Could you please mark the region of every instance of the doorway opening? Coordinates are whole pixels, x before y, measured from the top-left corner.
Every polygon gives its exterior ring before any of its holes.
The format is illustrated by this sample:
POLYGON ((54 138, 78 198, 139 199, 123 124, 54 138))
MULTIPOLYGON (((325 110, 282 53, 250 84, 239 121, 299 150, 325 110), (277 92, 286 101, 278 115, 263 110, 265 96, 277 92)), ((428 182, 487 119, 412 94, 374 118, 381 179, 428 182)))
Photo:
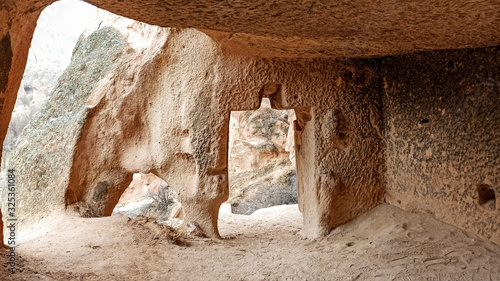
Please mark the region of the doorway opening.
POLYGON ((294 110, 280 110, 272 109, 268 98, 263 98, 260 109, 249 111, 235 111, 231 112, 229 131, 228 160, 229 192, 229 200, 225 203, 230 205, 231 213, 249 215, 260 209, 280 205, 297 204, 297 180, 295 164, 295 154, 293 128, 293 122, 295 118, 294 110))

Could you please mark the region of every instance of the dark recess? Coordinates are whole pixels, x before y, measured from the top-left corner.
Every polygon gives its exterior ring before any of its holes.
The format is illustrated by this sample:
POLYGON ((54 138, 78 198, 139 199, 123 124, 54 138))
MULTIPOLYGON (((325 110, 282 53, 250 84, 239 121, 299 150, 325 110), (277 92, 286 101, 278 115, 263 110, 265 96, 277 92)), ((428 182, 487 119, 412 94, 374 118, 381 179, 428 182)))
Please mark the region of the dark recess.
POLYGON ((0 41, 0 93, 4 93, 7 87, 8 80, 11 67, 12 59, 13 54, 11 48, 11 41, 10 34, 5 35, 0 41))
POLYGON ((491 189, 489 185, 485 184, 481 184, 477 186, 478 197, 478 201, 479 205, 483 205, 490 201, 491 200, 495 201, 496 199, 495 193, 493 189, 491 189))

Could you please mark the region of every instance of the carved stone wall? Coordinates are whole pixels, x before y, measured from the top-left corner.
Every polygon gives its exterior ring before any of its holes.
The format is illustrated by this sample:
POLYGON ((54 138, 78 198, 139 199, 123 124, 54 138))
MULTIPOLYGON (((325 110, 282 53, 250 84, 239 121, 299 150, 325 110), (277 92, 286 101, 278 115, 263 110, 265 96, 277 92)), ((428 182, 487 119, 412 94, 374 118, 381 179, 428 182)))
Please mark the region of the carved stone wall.
POLYGON ((186 219, 197 221, 210 236, 218 236, 217 221, 219 205, 228 198, 227 169, 227 151, 229 115, 231 110, 246 110, 257 109, 263 96, 269 97, 274 108, 300 109, 301 125, 311 129, 309 133, 301 132, 300 162, 313 162, 312 166, 301 166, 298 172, 301 207, 305 214, 304 234, 309 237, 316 237, 376 205, 383 195, 382 146, 380 104, 373 72, 361 62, 350 63, 326 60, 267 60, 228 55, 208 36, 194 29, 172 29, 167 34, 158 36, 160 50, 116 69, 100 82, 87 104, 90 111, 76 149, 66 199, 67 204, 77 204, 92 216, 110 215, 121 194, 131 181, 132 174, 153 172, 165 180, 177 190, 185 212, 186 219))
POLYGON ((498 197, 500 193, 500 81, 500 48, 493 48, 429 52, 384 59, 382 69, 384 77, 384 89, 383 93, 386 139, 386 163, 387 201, 406 210, 431 213, 439 219, 500 244, 500 207, 498 197))
MULTIPOLYGON (((181 198, 187 215, 200 223, 210 235, 217 236, 217 209, 227 196, 226 158, 228 118, 230 110, 249 110, 258 108, 262 96, 270 97, 274 107, 296 110, 296 132, 299 204, 304 216, 304 235, 315 238, 377 204, 384 192, 384 175, 389 189, 388 201, 409 209, 413 203, 415 210, 433 210, 423 203, 444 205, 436 216, 498 242, 498 206, 494 212, 491 202, 498 189, 498 163, 497 136, 493 130, 497 127, 498 95, 497 78, 498 49, 451 51, 443 56, 432 52, 391 58, 366 60, 345 58, 395 55, 425 50, 497 46, 500 41, 497 12, 500 4, 492 1, 446 0, 437 5, 432 1, 407 1, 395 7, 391 1, 356 1, 327 5, 317 2, 280 1, 276 3, 207 1, 194 4, 159 1, 94 1, 88 1, 118 14, 153 24, 178 28, 196 27, 205 33, 192 29, 173 29, 163 42, 158 41, 160 48, 140 69, 134 63, 124 64, 101 82, 88 100, 89 116, 77 144, 68 188, 64 198, 66 204, 83 204, 97 214, 108 215, 133 172, 152 171, 174 184, 182 185, 181 198), (473 217, 472 222, 447 214, 456 209, 473 217), (462 107, 448 108, 441 104, 443 99, 462 107), (447 166, 436 156, 442 153, 445 158, 453 164, 447 166), (432 198, 421 204, 417 198, 432 198), (118 102, 113 109, 106 101, 118 102), (465 128, 473 135, 462 135, 465 128), (387 162, 384 174, 384 155, 387 162), (388 151, 384 153, 384 140, 388 151)), ((3 1, 0 5, 0 141, 4 139, 26 62, 31 39, 40 11, 54 1, 3 1)))

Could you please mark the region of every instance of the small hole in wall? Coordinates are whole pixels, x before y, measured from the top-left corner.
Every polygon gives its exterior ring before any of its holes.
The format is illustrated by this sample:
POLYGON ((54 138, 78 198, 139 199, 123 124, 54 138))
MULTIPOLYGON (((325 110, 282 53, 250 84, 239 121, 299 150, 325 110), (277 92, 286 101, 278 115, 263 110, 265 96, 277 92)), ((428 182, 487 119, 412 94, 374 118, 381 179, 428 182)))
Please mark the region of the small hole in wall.
POLYGON ((344 80, 345 81, 349 81, 353 79, 354 74, 350 71, 346 70, 343 74, 342 72, 344 80))
POLYGON ((25 85, 24 87, 24 91, 26 92, 30 92, 34 89, 30 86, 25 85))
POLYGON ((487 184, 480 184, 477 186, 478 198, 478 203, 479 205, 491 210, 495 210, 496 208, 496 200, 495 191, 487 184))
POLYGON ((431 121, 427 118, 425 118, 421 120, 420 123, 421 124, 426 124, 430 122, 431 121))

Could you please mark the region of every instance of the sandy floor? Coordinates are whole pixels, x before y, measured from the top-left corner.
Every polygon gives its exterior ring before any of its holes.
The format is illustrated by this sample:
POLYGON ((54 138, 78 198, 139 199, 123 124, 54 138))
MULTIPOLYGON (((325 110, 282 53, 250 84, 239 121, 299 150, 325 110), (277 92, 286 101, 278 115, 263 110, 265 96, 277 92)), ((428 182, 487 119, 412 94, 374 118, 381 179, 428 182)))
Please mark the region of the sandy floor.
POLYGON ((500 247, 477 239, 455 228, 437 221, 427 214, 412 214, 388 205, 381 205, 355 220, 336 229, 327 237, 312 241, 303 239, 297 234, 301 226, 301 216, 296 205, 262 209, 250 216, 227 214, 221 215, 220 228, 224 240, 220 241, 195 237, 184 238, 177 246, 159 232, 156 224, 128 220, 128 218, 117 216, 103 218, 85 219, 69 214, 48 217, 28 231, 19 234, 18 261, 20 272, 7 276, 5 267, 0 273, 0 280, 500 280, 500 247))

